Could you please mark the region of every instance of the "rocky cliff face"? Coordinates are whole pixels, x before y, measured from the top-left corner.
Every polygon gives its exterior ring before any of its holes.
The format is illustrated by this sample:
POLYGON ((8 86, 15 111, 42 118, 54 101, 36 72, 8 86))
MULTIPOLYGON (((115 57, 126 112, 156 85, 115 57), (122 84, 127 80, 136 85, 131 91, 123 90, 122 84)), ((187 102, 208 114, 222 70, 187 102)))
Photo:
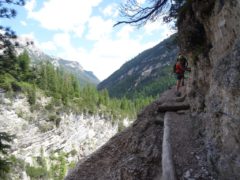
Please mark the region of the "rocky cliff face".
MULTIPOLYGON (((11 146, 11 155, 14 155, 18 159, 24 161, 28 165, 35 167, 39 166, 36 160, 42 156, 42 151, 44 154, 44 158, 46 159, 48 169, 56 162, 49 157, 57 156, 62 153, 68 154, 66 157, 66 164, 72 163, 87 156, 109 140, 118 131, 118 127, 112 124, 111 120, 101 116, 95 115, 87 115, 61 111, 60 112, 57 117, 53 115, 54 111, 53 107, 51 107, 51 98, 47 98, 43 96, 38 96, 37 102, 34 111, 29 104, 26 97, 22 94, 18 94, 11 98, 8 98, 6 93, 0 91, 0 132, 6 132, 12 135, 16 135, 11 146)), ((13 180, 16 179, 23 179, 27 180, 29 179, 26 175, 25 170, 27 169, 23 168, 11 173, 9 178, 13 180)))
POLYGON ((240 123, 240 46, 240 1, 234 0, 229 1, 225 0, 205 1, 196 0, 192 3, 189 9, 182 18, 179 23, 179 33, 181 48, 192 54, 192 72, 188 89, 188 93, 191 104, 191 109, 196 118, 196 123, 203 128, 200 133, 204 135, 205 139, 205 144, 207 148, 208 160, 213 170, 217 175, 219 179, 238 179, 240 176, 240 131, 239 127, 240 123), (186 28, 187 23, 192 28, 186 28))

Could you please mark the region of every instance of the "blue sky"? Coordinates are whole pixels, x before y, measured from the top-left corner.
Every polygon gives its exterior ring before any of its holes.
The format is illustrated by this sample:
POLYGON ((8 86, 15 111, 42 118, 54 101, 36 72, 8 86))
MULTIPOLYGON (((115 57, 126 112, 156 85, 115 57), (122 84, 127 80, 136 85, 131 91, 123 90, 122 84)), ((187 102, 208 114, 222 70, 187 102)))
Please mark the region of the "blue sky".
MULTIPOLYGON (((78 61, 82 65, 84 69, 92 71, 101 80, 106 78, 119 68, 124 63, 134 57, 142 51, 155 45, 173 33, 169 26, 158 21, 150 23, 139 29, 128 25, 123 25, 113 28, 113 24, 119 19, 118 7, 123 0, 44 0, 26 0, 26 6, 17 8, 18 14, 16 18, 12 20, 1 20, 1 24, 10 26, 16 31, 18 35, 29 39, 34 40, 35 45, 44 52, 48 54, 70 60, 78 61)), ((145 0, 138 0, 139 3, 145 3, 145 0)))

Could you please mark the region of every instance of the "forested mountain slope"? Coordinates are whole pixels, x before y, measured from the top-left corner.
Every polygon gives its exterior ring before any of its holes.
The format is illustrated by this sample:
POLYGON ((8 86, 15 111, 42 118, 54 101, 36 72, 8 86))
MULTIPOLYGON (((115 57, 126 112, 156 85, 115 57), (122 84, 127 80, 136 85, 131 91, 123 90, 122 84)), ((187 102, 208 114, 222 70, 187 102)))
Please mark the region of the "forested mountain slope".
MULTIPOLYGON (((85 70, 80 64, 80 63, 76 61, 66 60, 61 58, 55 57, 50 56, 43 52, 39 49, 33 45, 30 46, 25 48, 26 52, 27 51, 32 63, 35 64, 37 64, 48 61, 49 62, 55 66, 55 67, 62 68, 70 73, 75 75, 79 81, 82 86, 83 84, 83 86, 87 84, 97 85, 100 81, 99 80, 93 73, 93 72, 85 70)), ((24 50, 22 49, 18 49, 19 52, 21 52, 24 50)))
POLYGON ((132 98, 138 96, 154 96, 165 90, 174 83, 174 79, 171 73, 172 71, 172 65, 175 60, 178 51, 177 40, 177 35, 175 34, 170 37, 152 48, 144 51, 131 60, 126 63, 118 70, 105 80, 101 82, 98 86, 99 91, 106 88, 109 92, 110 96, 117 97, 122 97, 124 96, 132 98))

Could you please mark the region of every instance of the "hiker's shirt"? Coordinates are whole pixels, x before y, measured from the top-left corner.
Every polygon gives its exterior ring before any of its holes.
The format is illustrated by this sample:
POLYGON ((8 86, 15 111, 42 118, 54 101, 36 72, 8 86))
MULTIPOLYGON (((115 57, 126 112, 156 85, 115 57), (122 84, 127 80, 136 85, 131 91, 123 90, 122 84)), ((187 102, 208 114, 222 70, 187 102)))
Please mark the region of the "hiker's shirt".
POLYGON ((184 70, 185 71, 183 67, 180 63, 177 63, 176 66, 176 74, 184 74, 184 70))

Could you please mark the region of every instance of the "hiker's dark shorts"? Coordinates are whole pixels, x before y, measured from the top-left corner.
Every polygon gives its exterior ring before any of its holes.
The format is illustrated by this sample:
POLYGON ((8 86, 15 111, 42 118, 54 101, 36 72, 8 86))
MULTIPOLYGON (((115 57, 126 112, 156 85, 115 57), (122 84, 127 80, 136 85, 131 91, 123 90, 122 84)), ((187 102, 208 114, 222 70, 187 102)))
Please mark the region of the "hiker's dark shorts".
POLYGON ((184 74, 175 74, 177 80, 180 80, 184 78, 184 74))

